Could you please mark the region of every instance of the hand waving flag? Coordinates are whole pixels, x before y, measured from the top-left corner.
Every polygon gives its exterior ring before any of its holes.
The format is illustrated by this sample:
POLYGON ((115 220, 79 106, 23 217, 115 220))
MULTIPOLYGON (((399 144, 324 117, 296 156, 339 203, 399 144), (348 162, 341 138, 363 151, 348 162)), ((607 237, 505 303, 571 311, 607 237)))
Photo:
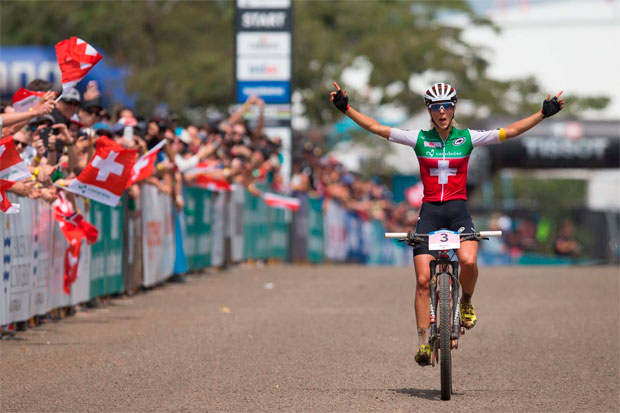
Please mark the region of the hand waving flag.
POLYGON ((88 72, 103 58, 92 46, 81 39, 76 37, 72 37, 57 43, 55 47, 57 60, 61 71, 63 94, 69 90, 85 77, 88 72))
POLYGON ((22 87, 13 95, 12 102, 12 106, 16 112, 23 112, 27 111, 36 104, 45 93, 43 92, 31 91, 22 87))
POLYGON ((94 157, 77 178, 72 181, 66 190, 79 194, 83 196, 111 206, 116 206, 128 182, 137 154, 137 150, 133 149, 126 149, 111 139, 102 136, 97 139, 94 157))

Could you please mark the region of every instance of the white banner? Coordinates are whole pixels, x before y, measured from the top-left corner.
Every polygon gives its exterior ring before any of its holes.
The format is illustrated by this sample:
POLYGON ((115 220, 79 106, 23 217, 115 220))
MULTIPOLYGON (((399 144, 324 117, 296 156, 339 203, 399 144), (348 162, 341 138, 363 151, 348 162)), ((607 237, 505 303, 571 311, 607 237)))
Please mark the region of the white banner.
POLYGON ((237 35, 237 56, 251 57, 253 56, 260 57, 272 56, 289 57, 291 50, 291 34, 288 32, 239 32, 237 35))
POLYGON ((238 263, 243 260, 244 238, 244 231, 243 222, 245 199, 245 188, 240 185, 234 185, 234 189, 231 193, 230 204, 228 210, 230 211, 229 222, 229 236, 231 240, 231 259, 233 263, 238 263))
POLYGON ((347 254, 347 238, 345 222, 346 222, 346 212, 344 208, 334 201, 326 200, 327 203, 324 214, 324 241, 325 255, 327 259, 337 261, 342 261, 346 260, 347 254))
POLYGON ((255 81, 259 80, 266 81, 273 81, 278 80, 287 81, 291 79, 291 59, 286 57, 262 58, 248 57, 237 57, 237 81, 255 81))
POLYGON ((141 205, 146 206, 142 211, 142 233, 143 255, 143 285, 149 287, 164 281, 173 274, 175 254, 174 226, 172 212, 172 201, 169 196, 159 193, 155 186, 148 184, 143 184, 141 192, 141 205))

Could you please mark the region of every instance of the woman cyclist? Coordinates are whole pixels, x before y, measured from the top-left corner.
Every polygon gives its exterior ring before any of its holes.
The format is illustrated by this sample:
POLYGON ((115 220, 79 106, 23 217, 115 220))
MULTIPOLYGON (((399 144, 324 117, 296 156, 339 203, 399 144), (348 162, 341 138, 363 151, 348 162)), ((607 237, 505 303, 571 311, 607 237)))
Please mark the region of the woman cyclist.
MULTIPOLYGON (((553 98, 547 96, 540 111, 500 129, 484 131, 457 129, 454 118, 458 92, 450 85, 445 83, 434 83, 423 95, 431 120, 432 130, 405 130, 386 126, 350 107, 346 93, 334 81, 335 91, 330 92, 331 100, 336 107, 363 128, 390 141, 412 147, 418 159, 424 190, 423 201, 415 231, 422 234, 444 228, 454 231, 475 232, 474 225, 466 203, 466 189, 468 160, 473 149, 478 146, 501 143, 505 140, 518 136, 540 123, 544 118, 554 115, 563 108, 564 102, 560 92, 553 98)), ((415 309, 419 341, 419 348, 414 358, 423 367, 431 362, 431 351, 428 340, 430 295, 429 291, 430 261, 435 258, 426 246, 416 246, 414 250, 414 264, 416 275, 415 309)), ((470 330, 476 323, 476 317, 471 300, 478 275, 477 261, 478 245, 477 241, 463 241, 456 253, 461 270, 459 280, 463 291, 460 306, 460 313, 463 326, 470 330)))

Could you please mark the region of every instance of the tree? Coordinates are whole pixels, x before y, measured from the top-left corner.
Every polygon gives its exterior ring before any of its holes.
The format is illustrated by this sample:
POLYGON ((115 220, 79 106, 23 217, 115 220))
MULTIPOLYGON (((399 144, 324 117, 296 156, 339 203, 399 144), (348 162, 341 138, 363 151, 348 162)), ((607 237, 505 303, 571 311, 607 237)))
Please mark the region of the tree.
MULTIPOLYGON (((465 0, 432 2, 378 1, 294 1, 294 88, 301 95, 306 115, 314 126, 331 124, 342 116, 330 106, 327 98, 333 80, 340 80, 344 69, 364 61, 371 67, 368 85, 380 98, 373 100, 352 92, 352 99, 371 113, 379 104, 392 103, 413 112, 423 109, 423 99, 409 88, 409 78, 431 72, 432 81, 447 81, 457 85, 460 94, 475 104, 477 111, 469 113, 459 110, 459 119, 466 122, 490 112, 496 114, 522 114, 539 107, 542 93, 535 80, 530 78, 502 82, 489 78, 486 73, 488 63, 477 48, 462 40, 462 29, 448 25, 441 17, 450 13, 462 13, 474 24, 492 24, 477 16, 465 0)), ((73 36, 81 37, 97 47, 111 63, 131 67, 128 90, 139 95, 139 109, 149 110, 162 101, 178 112, 185 108, 215 106, 223 109, 233 101, 233 74, 234 48, 233 29, 234 1, 203 1, 147 0, 143 1, 89 1, 77 2, 55 1, 3 1, 0 19, 0 41, 5 45, 53 45, 60 40, 73 36)), ((567 108, 599 108, 607 105, 604 98, 575 98, 567 108)))

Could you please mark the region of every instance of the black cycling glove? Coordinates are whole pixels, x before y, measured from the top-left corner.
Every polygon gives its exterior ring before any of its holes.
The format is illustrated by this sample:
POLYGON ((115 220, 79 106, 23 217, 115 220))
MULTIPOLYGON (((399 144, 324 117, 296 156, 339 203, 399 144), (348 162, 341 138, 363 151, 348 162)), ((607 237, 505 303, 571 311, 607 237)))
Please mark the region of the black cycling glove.
POLYGON ((338 90, 336 94, 333 98, 333 103, 336 107, 338 109, 342 112, 345 113, 348 108, 350 107, 348 103, 348 97, 343 94, 341 90, 338 90))
POLYGON ((541 111, 543 115, 543 119, 554 115, 560 111, 561 110, 561 106, 559 102, 557 97, 553 97, 553 98, 549 100, 545 100, 543 103, 542 109, 541 111))

